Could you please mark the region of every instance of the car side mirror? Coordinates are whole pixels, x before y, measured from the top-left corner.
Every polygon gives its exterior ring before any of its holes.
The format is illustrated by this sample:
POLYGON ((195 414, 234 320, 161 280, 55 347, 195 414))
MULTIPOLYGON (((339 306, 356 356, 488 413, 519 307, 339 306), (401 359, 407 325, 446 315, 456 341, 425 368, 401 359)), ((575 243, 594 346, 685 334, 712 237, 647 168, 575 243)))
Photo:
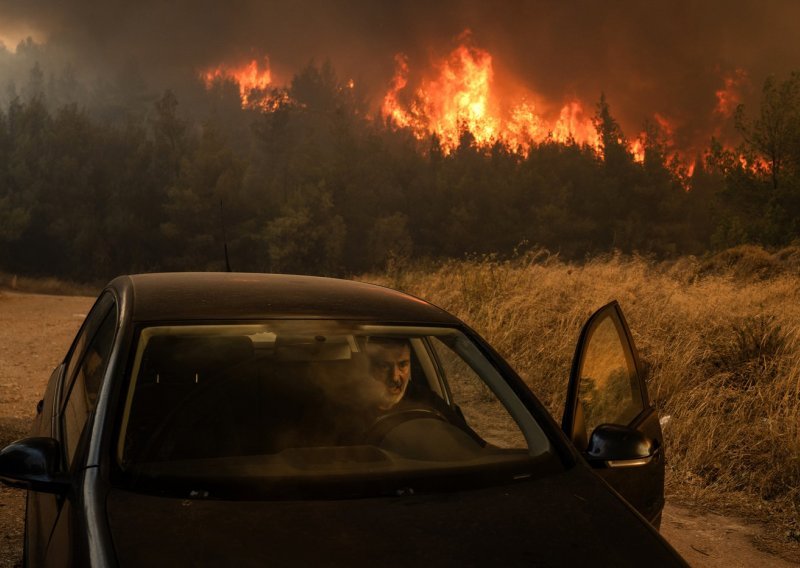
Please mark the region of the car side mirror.
POLYGON ((593 467, 629 467, 645 465, 658 458, 660 450, 658 442, 649 438, 639 431, 625 426, 613 424, 601 424, 595 428, 590 437, 587 449, 585 453, 588 460, 593 467))
POLYGON ((61 472, 61 447, 58 441, 52 438, 42 437, 33 437, 20 440, 12 443, 0 451, 0 479, 4 483, 11 486, 49 493, 63 494, 69 489, 71 482, 68 474, 61 472))

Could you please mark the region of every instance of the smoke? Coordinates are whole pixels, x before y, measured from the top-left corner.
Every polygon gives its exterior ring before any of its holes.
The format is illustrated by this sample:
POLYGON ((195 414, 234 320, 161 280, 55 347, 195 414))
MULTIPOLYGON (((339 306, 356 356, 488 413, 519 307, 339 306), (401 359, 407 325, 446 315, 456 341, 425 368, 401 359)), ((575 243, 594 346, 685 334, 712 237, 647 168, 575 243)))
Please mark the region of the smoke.
MULTIPOLYGON (((471 30, 474 44, 492 53, 497 81, 536 93, 555 106, 575 97, 592 105, 603 91, 627 135, 635 136, 645 120, 657 114, 674 124, 677 143, 689 146, 712 134, 724 134, 724 116, 715 111, 719 102, 718 94, 730 77, 737 77, 735 98, 754 105, 763 80, 770 75, 783 76, 800 66, 800 43, 793 40, 795 23, 800 20, 800 3, 792 1, 690 1, 526 1, 482 2, 478 0, 379 2, 372 0, 272 2, 234 0, 224 3, 208 0, 109 2, 105 0, 79 0, 72 2, 5 0, 0 6, 0 38, 7 46, 16 33, 34 30, 46 47, 39 55, 68 60, 86 76, 113 77, 123 68, 135 67, 152 87, 165 88, 196 79, 199 68, 251 57, 269 56, 275 82, 286 83, 310 61, 330 59, 341 77, 353 78, 377 106, 390 83, 396 52, 406 53, 411 70, 427 68, 433 59, 446 55, 465 28, 471 30)), ((10 65, 0 64, 1 80, 14 79, 10 65)))

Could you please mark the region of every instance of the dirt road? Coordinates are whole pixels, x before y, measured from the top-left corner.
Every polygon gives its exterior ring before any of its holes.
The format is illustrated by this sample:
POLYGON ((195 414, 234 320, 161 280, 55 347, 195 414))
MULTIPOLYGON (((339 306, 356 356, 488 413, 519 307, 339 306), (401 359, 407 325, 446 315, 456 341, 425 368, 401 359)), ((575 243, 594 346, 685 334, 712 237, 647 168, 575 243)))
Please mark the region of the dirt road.
MULTIPOLYGON (((52 370, 66 352, 73 337, 93 302, 92 298, 19 294, 0 291, 0 448, 14 439, 25 436, 34 410, 52 370)), ((759 551, 751 543, 761 530, 759 526, 734 518, 711 514, 700 514, 687 508, 668 503, 663 516, 662 533, 693 567, 766 567, 799 566, 759 551)), ((22 522, 24 511, 24 492, 0 486, 0 568, 18 566, 21 556, 22 522)))

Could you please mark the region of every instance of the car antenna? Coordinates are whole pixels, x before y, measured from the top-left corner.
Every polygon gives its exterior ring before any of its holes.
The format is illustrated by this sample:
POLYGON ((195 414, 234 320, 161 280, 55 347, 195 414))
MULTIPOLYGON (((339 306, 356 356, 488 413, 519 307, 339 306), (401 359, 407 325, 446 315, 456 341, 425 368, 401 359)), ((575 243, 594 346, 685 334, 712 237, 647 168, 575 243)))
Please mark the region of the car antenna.
POLYGON ((227 240, 224 214, 223 201, 220 197, 220 208, 221 220, 223 236, 224 252, 225 260, 226 272, 232 272, 229 260, 227 240))

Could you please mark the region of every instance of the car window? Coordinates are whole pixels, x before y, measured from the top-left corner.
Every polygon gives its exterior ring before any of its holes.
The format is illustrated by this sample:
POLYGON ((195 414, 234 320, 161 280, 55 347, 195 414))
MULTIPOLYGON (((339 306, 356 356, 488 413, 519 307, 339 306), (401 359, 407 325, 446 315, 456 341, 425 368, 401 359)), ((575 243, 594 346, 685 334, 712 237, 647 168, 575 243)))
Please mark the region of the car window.
POLYGON ((488 386, 468 364, 449 347, 439 339, 434 337, 431 342, 451 392, 452 402, 469 425, 481 438, 498 447, 505 448, 526 448, 526 442, 522 432, 506 409, 488 386))
POLYGON ((550 454, 550 441, 501 375, 470 340, 456 329, 367 325, 344 322, 277 321, 266 324, 228 325, 154 326, 141 329, 136 342, 116 450, 118 467, 137 485, 168 480, 170 486, 198 487, 212 483, 218 489, 230 477, 230 487, 269 487, 279 484, 343 483, 351 477, 369 485, 369 480, 389 480, 396 484, 399 474, 426 476, 435 471, 452 469, 484 472, 529 467, 532 460, 550 454))
POLYGON ((66 396, 62 417, 62 432, 65 450, 68 464, 72 462, 77 445, 88 418, 95 406, 103 376, 112 348, 116 324, 116 312, 112 309, 106 316, 99 328, 88 343, 77 365, 74 379, 66 396))
POLYGON ((627 425, 642 412, 644 407, 635 365, 628 348, 626 349, 627 341, 621 328, 609 314, 599 321, 591 331, 580 371, 579 396, 583 409, 586 429, 589 434, 600 424, 606 423, 627 425))
POLYGON ((70 348, 65 360, 66 369, 60 387, 58 402, 59 410, 63 410, 66 394, 70 389, 77 372, 78 367, 84 355, 89 339, 93 337, 114 303, 113 296, 108 293, 103 293, 98 299, 90 310, 70 348))

